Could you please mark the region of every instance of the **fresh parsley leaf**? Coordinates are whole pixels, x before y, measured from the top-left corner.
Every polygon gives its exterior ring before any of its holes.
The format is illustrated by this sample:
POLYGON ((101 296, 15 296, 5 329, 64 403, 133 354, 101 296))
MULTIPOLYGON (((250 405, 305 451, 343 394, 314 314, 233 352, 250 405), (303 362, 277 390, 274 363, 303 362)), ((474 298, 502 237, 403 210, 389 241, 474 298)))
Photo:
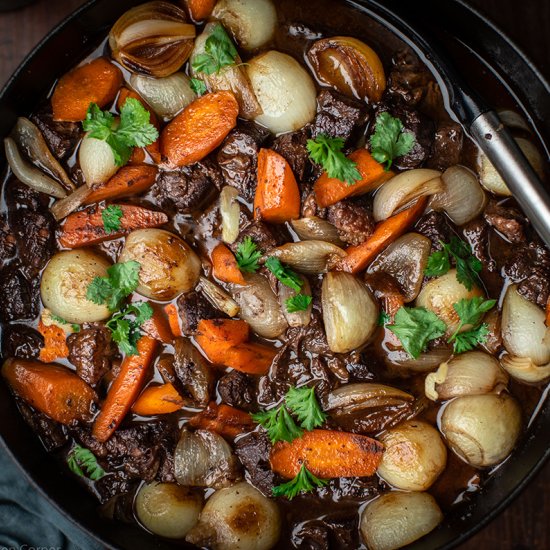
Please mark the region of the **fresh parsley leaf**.
POLYGON ((303 285, 303 282, 299 275, 289 268, 284 266, 278 258, 274 257, 270 257, 266 260, 265 265, 275 276, 281 283, 299 293, 303 285))
POLYGON ((105 304, 111 312, 118 310, 122 301, 136 289, 139 283, 139 273, 141 266, 139 262, 133 261, 115 264, 107 269, 108 277, 96 277, 90 284, 87 289, 86 298, 92 302, 99 305, 105 304))
POLYGON ((375 124, 375 132, 370 136, 371 151, 372 155, 376 161, 385 165, 386 171, 390 169, 395 158, 408 154, 413 148, 416 142, 414 134, 403 130, 404 128, 401 120, 392 116, 388 112, 383 112, 377 116, 375 124))
POLYGON ((259 261, 262 255, 262 254, 250 236, 246 236, 242 242, 237 246, 236 259, 237 263, 240 270, 245 273, 255 273, 259 268, 259 261))
POLYGON ((299 494, 313 492, 316 488, 326 486, 329 480, 323 480, 316 477, 309 471, 304 462, 297 476, 289 482, 282 484, 273 488, 273 497, 285 497, 291 500, 299 494))
POLYGON ((339 138, 332 138, 324 134, 320 134, 314 140, 310 139, 307 143, 307 147, 311 159, 325 170, 330 178, 335 178, 348 184, 351 185, 362 179, 356 163, 346 157, 342 151, 345 143, 343 139, 339 138))
POLYGON ((291 442, 302 435, 302 430, 298 427, 285 406, 282 405, 277 408, 262 412, 255 413, 251 415, 253 420, 261 425, 267 432, 272 443, 279 441, 284 441, 291 442))
POLYGON ((80 325, 76 324, 72 324, 67 321, 61 317, 56 315, 52 313, 50 317, 52 321, 63 325, 67 325, 71 326, 73 332, 78 333, 81 329, 80 325))
POLYGON ((202 96, 203 95, 207 92, 207 88, 206 84, 202 80, 194 78, 191 78, 190 83, 190 85, 192 89, 198 96, 202 96))
POLYGON ((478 345, 486 342, 489 333, 489 329, 487 324, 484 323, 479 326, 469 331, 457 334, 453 343, 455 348, 453 350, 455 354, 460 354, 475 349, 478 345))
POLYGON ((128 98, 122 107, 120 113, 120 122, 116 121, 112 113, 102 110, 94 103, 90 104, 87 113, 86 118, 82 123, 84 130, 89 133, 89 137, 105 141, 110 145, 117 166, 124 166, 129 160, 134 147, 144 147, 155 142, 159 136, 157 129, 150 123, 150 114, 136 98, 128 98))
POLYGON ((378 326, 384 327, 391 321, 391 317, 388 313, 383 310, 381 310, 379 317, 377 322, 378 326))
POLYGON ((128 306, 122 311, 114 315, 105 325, 112 331, 112 340, 117 343, 121 351, 127 355, 138 355, 137 343, 141 335, 140 331, 140 327, 143 323, 151 318, 153 314, 153 310, 150 304, 145 302, 137 302, 128 306))
POLYGON ((105 231, 108 234, 114 233, 118 231, 121 226, 121 219, 123 216, 123 212, 120 206, 116 205, 110 205, 102 211, 102 219, 105 231))
POLYGON ((444 322, 431 311, 421 307, 413 308, 402 307, 397 311, 393 324, 387 326, 399 339, 404 348, 412 358, 417 359, 427 346, 428 342, 444 335, 447 328, 444 322))
POLYGON ((223 68, 227 66, 234 65, 238 56, 238 53, 231 39, 224 28, 221 24, 217 24, 205 43, 205 53, 194 56, 192 63, 193 71, 208 75, 217 74, 223 68))
POLYGON ((291 411, 298 419, 302 428, 309 431, 324 424, 327 416, 323 411, 319 403, 315 393, 315 388, 302 387, 302 388, 291 387, 285 398, 285 403, 291 411))
POLYGON ((496 304, 496 300, 486 300, 482 297, 476 297, 469 299, 463 299, 452 306, 459 316, 460 322, 455 332, 448 340, 449 343, 454 343, 454 353, 457 354, 474 349, 477 345, 485 342, 489 333, 487 324, 480 324, 484 314, 493 308, 496 304), (473 325, 472 329, 465 332, 460 332, 462 328, 467 325, 473 325))
POLYGON ((87 477, 93 481, 97 481, 105 475, 103 468, 99 465, 95 456, 90 450, 79 445, 75 445, 67 456, 67 464, 72 472, 82 477, 87 477))
POLYGON ((425 269, 424 274, 428 277, 439 277, 447 273, 451 269, 451 265, 449 255, 447 249, 443 248, 441 251, 437 251, 431 254, 428 259, 427 265, 425 269))
POLYGON ((289 298, 285 301, 285 305, 288 313, 293 313, 301 311, 306 311, 310 305, 312 301, 312 296, 302 294, 298 294, 289 298))

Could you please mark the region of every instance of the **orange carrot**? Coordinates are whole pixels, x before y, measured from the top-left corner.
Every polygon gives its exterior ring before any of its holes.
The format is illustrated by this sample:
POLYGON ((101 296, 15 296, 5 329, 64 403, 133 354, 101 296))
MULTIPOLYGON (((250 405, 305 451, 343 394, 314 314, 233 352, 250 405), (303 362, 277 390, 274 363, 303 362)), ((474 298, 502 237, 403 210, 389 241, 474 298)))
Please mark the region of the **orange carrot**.
POLYGON ((367 267, 378 254, 399 237, 420 217, 426 208, 427 198, 421 198, 410 207, 380 223, 376 228, 374 233, 363 243, 359 245, 347 248, 347 256, 340 261, 338 268, 343 271, 354 273, 361 271, 367 267))
POLYGON ((254 429, 255 425, 249 414, 245 412, 225 404, 218 404, 211 402, 205 410, 190 418, 189 423, 191 427, 213 431, 225 437, 232 439, 244 432, 254 429))
POLYGON ((150 416, 164 414, 168 414, 180 410, 186 403, 171 383, 152 386, 147 387, 141 394, 132 407, 132 412, 142 416, 150 416))
POLYGON ((137 343, 138 355, 129 355, 124 358, 118 374, 110 388, 99 414, 95 420, 92 431, 93 436, 100 442, 106 442, 118 427, 130 409, 143 387, 147 378, 150 365, 152 364, 157 345, 156 341, 148 336, 142 336, 137 343))
POLYGON ((185 0, 188 9, 191 17, 193 21, 197 22, 202 21, 208 18, 211 14, 213 10, 215 4, 215 0, 185 0))
POLYGON ((84 204, 90 204, 109 199, 111 200, 140 194, 148 190, 155 182, 158 170, 155 166, 147 165, 127 165, 119 170, 111 179, 95 188, 86 199, 84 204))
POLYGON ((174 337, 168 317, 164 308, 163 308, 158 304, 151 302, 149 303, 153 310, 153 314, 151 318, 144 322, 141 326, 142 330, 151 337, 160 342, 167 344, 172 344, 174 337))
POLYGON ((70 424, 76 421, 87 421, 92 419, 91 405, 97 398, 96 394, 85 382, 69 369, 57 365, 41 363, 37 361, 11 358, 5 361, 2 367, 2 375, 10 386, 14 393, 28 403, 54 420, 64 424, 70 424))
POLYGON ((112 240, 127 234, 136 229, 151 228, 158 227, 168 222, 168 216, 162 212, 154 211, 138 206, 128 205, 116 205, 122 212, 119 229, 110 233, 106 232, 102 215, 105 208, 99 208, 95 206, 74 213, 68 216, 62 226, 59 242, 64 248, 75 248, 99 243, 108 240, 112 240))
POLYGON ((105 58, 100 57, 82 66, 75 68, 61 78, 57 84, 51 100, 54 120, 63 121, 83 121, 86 117, 87 111, 91 103, 95 103, 102 109, 115 99, 117 93, 123 82, 122 72, 105 58))
POLYGON ((317 204, 322 208, 330 206, 348 197, 365 194, 377 188, 396 174, 390 171, 385 171, 383 165, 377 162, 366 149, 359 149, 350 154, 348 158, 357 163, 357 167, 361 175, 361 179, 352 185, 346 183, 334 178, 330 178, 326 172, 321 175, 314 185, 314 190, 317 204))
POLYGON ((228 349, 224 354, 221 364, 241 372, 257 375, 261 375, 267 373, 277 353, 275 349, 271 347, 256 343, 242 343, 228 349))
POLYGON ((165 306, 164 309, 168 317, 168 320, 173 336, 180 337, 184 335, 181 328, 179 315, 178 310, 176 305, 172 303, 165 306))
POLYGON ((167 159, 170 165, 179 167, 189 165, 200 161, 220 145, 231 130, 235 127, 239 110, 239 106, 232 92, 223 91, 204 95, 192 103, 166 126, 161 135, 161 152, 167 159))
POLYGON ((239 285, 245 285, 246 282, 239 268, 234 255, 224 244, 220 243, 213 250, 211 254, 211 258, 213 266, 213 276, 222 281, 228 283, 233 283, 239 285))
POLYGON ((66 343, 66 332, 60 327, 54 324, 47 326, 40 319, 38 326, 38 330, 44 338, 44 346, 40 351, 39 360, 45 363, 49 363, 57 359, 69 357, 69 350, 66 343))
POLYGON ((270 461, 272 470, 283 477, 289 479, 294 478, 299 472, 303 463, 316 476, 323 479, 339 477, 363 477, 372 476, 376 471, 381 461, 383 452, 383 445, 377 441, 365 436, 344 432, 325 430, 313 430, 304 434, 290 443, 284 442, 277 442, 271 452, 270 461))
POLYGON ((249 326, 245 321, 239 320, 216 319, 214 320, 203 320, 199 321, 195 338, 197 343, 212 362, 223 364, 228 349, 240 344, 242 344, 248 340, 250 331, 249 326))
POLYGON ((144 163, 146 159, 146 155, 144 149, 142 148, 137 148, 137 147, 133 149, 132 153, 128 162, 129 165, 140 165, 144 163))
POLYGON ((270 149, 261 149, 258 158, 258 181, 254 203, 254 219, 262 219, 270 223, 285 223, 300 216, 300 192, 295 177, 289 164, 282 156, 270 149))

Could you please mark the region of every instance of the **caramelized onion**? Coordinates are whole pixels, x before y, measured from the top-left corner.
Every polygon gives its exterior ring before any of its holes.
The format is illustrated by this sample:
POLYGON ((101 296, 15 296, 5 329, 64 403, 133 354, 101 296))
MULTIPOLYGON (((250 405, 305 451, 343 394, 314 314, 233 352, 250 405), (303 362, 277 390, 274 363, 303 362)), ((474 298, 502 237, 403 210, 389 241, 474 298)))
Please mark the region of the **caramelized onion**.
MULTIPOLYGON (((279 301, 284 315, 290 327, 308 326, 311 320, 312 304, 311 302, 305 310, 291 313, 288 311, 286 302, 298 294, 295 290, 279 282, 278 289, 279 301)), ((299 293, 306 296, 312 296, 311 288, 308 280, 304 277, 299 277, 302 281, 302 287, 299 293)))
POLYGON ((279 258, 282 262, 299 271, 306 274, 317 274, 326 272, 334 263, 337 258, 342 258, 346 256, 346 252, 337 246, 327 242, 313 240, 288 243, 271 251, 268 255, 279 258))
POLYGON ((358 99, 373 102, 379 102, 386 87, 386 78, 381 60, 375 52, 363 42, 357 39, 349 37, 338 36, 317 41, 308 52, 307 56, 313 68, 317 78, 321 83, 331 85, 339 91, 349 96, 353 96, 358 99))
POLYGON ((97 184, 102 184, 106 182, 117 172, 119 168, 116 164, 112 148, 106 141, 90 137, 87 133, 80 144, 78 156, 80 166, 87 186, 91 187, 97 184))
POLYGON ((344 244, 341 240, 338 231, 334 225, 321 218, 313 216, 290 221, 294 230, 301 240, 313 240, 324 241, 343 248, 344 244))
POLYGON ((229 186, 225 186, 221 191, 219 199, 220 207, 220 213, 222 225, 222 240, 226 243, 231 244, 235 242, 239 236, 240 212, 240 206, 238 200, 239 194, 236 188, 229 186))
POLYGON ((400 371, 419 373, 424 373, 432 371, 438 367, 441 363, 450 359, 452 352, 452 347, 445 347, 432 350, 422 354, 416 359, 412 358, 405 350, 395 350, 390 352, 386 357, 385 361, 387 365, 395 370, 400 371))
POLYGON ((195 26, 187 22, 187 16, 182 9, 168 2, 160 1, 154 1, 140 5, 125 12, 117 21, 111 30, 109 37, 109 42, 113 57, 126 68, 132 72, 151 76, 162 77, 168 76, 176 72, 188 59, 193 47, 193 40, 196 35, 195 26))
POLYGON ((92 189, 86 185, 82 185, 69 195, 66 197, 55 202, 50 208, 50 210, 56 221, 60 221, 79 208, 85 201, 88 196, 92 193, 92 189))
POLYGON ((505 371, 513 378, 521 382, 532 384, 538 384, 550 380, 550 363, 545 365, 538 366, 529 358, 523 358, 506 355, 501 360, 501 364, 505 371))
POLYGON ((207 361, 189 339, 180 337, 175 339, 174 344, 173 369, 177 381, 176 385, 181 384, 184 396, 190 396, 194 404, 200 407, 206 407, 210 401, 210 394, 214 381, 212 369, 207 361))
POLYGON ((238 315, 240 311, 239 305, 220 287, 211 281, 201 276, 200 279, 200 286, 207 299, 211 302, 213 306, 223 312, 230 317, 234 317, 238 315))

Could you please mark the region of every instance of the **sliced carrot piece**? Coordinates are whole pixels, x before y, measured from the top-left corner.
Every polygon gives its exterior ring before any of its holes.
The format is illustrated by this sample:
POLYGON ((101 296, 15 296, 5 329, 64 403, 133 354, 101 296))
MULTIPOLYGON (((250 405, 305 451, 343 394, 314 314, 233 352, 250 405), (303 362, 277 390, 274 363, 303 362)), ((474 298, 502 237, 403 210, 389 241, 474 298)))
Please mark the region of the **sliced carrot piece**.
POLYGON ((270 461, 272 470, 283 477, 289 479, 294 478, 299 472, 303 463, 316 476, 322 479, 341 477, 365 477, 374 475, 381 461, 383 452, 383 446, 380 442, 365 436, 344 432, 325 430, 313 430, 304 434, 290 443, 284 442, 277 442, 271 452, 270 461))
POLYGON ((83 121, 86 117, 87 111, 91 103, 95 103, 101 108, 105 107, 115 99, 117 93, 123 82, 123 78, 121 70, 103 57, 100 57, 82 66, 75 68, 63 76, 57 84, 51 99, 54 120, 61 121, 83 121))
POLYGON ((426 208, 427 202, 427 198, 421 198, 415 202, 412 206, 380 223, 376 228, 373 234, 363 243, 359 245, 347 248, 347 256, 340 261, 338 267, 339 270, 355 273, 363 270, 372 262, 377 255, 394 241, 406 232, 409 227, 418 220, 426 208))
POLYGON ((213 276, 222 281, 228 283, 233 283, 239 285, 246 285, 246 282, 239 268, 235 257, 229 248, 220 242, 213 250, 211 254, 211 258, 213 266, 213 276))
POLYGON ((190 418, 189 423, 191 427, 213 431, 225 437, 232 439, 244 432, 254 429, 255 425, 251 417, 248 413, 225 404, 218 404, 211 402, 205 410, 190 418))
POLYGON ((186 403, 171 383, 167 383, 162 385, 149 386, 143 391, 132 407, 132 413, 144 416, 149 416, 173 413, 181 409, 186 403))
POLYGON ((95 188, 85 200, 84 204, 91 204, 105 200, 109 200, 138 195, 148 190, 155 182, 158 172, 157 167, 143 164, 134 166, 130 165, 125 166, 118 171, 114 176, 105 183, 95 188))
POLYGON ((188 9, 191 17, 193 21, 197 22, 202 21, 208 18, 211 14, 214 8, 215 4, 215 0, 185 0, 188 9))
POLYGON ((89 421, 92 417, 91 407, 93 402, 97 400, 97 396, 90 386, 69 369, 56 365, 43 363, 36 361, 11 358, 5 361, 2 367, 2 374, 15 394, 52 419, 63 424, 70 424, 76 421, 89 421))
POLYGON ((223 364, 228 349, 237 345, 242 344, 248 340, 250 331, 249 325, 245 321, 239 320, 216 319, 214 320, 203 320, 199 321, 195 338, 196 342, 201 348, 209 359, 214 363, 223 364))
POLYGON ((147 336, 142 336, 137 343, 138 355, 130 355, 125 357, 122 363, 118 374, 110 388, 102 408, 93 425, 92 434, 98 441, 105 442, 111 437, 131 408, 146 382, 157 347, 157 341, 147 336))
POLYGON ((153 302, 149 302, 149 305, 153 308, 153 313, 152 317, 141 325, 142 330, 151 337, 160 342, 167 344, 172 344, 174 337, 168 317, 164 308, 153 302))
POLYGON ((170 165, 179 167, 193 164, 201 160, 219 146, 228 134, 236 125, 239 108, 237 101, 232 93, 225 91, 204 95, 192 103, 166 126, 161 135, 161 151, 170 165))
POLYGON ((300 217, 300 192, 296 179, 288 162, 280 155, 271 149, 261 149, 258 156, 258 181, 254 203, 254 219, 261 219, 271 223, 284 223, 300 217))
POLYGON ((256 343, 250 342, 240 344, 229 348, 225 353, 223 359, 220 363, 226 366, 245 373, 257 375, 262 375, 267 373, 277 354, 275 348, 256 343))
POLYGON ((92 207, 72 214, 68 216, 62 226, 59 241, 60 245, 66 248, 75 248, 99 243, 108 240, 112 240, 127 234, 136 229, 153 228, 161 226, 168 222, 168 216, 162 212, 154 211, 138 206, 128 205, 117 205, 122 211, 122 216, 120 220, 120 228, 116 231, 107 234, 105 229, 102 215, 104 208, 92 207))
POLYGON ((176 305, 172 303, 165 306, 164 309, 168 317, 168 319, 173 336, 180 337, 184 335, 181 328, 179 315, 178 310, 176 305))
POLYGON ((67 336, 64 330, 60 327, 54 324, 47 326, 40 319, 38 326, 38 330, 44 338, 44 346, 40 351, 39 360, 45 363, 49 363, 59 359, 68 357, 69 351, 66 341, 67 336))
POLYGON ((314 185, 314 190, 317 204, 322 208, 330 206, 346 198, 367 193, 376 189, 395 175, 393 172, 384 170, 384 166, 376 161, 366 149, 359 149, 350 154, 348 158, 357 163, 357 168, 361 175, 361 179, 352 185, 350 185, 335 178, 330 178, 326 172, 321 175, 314 185))

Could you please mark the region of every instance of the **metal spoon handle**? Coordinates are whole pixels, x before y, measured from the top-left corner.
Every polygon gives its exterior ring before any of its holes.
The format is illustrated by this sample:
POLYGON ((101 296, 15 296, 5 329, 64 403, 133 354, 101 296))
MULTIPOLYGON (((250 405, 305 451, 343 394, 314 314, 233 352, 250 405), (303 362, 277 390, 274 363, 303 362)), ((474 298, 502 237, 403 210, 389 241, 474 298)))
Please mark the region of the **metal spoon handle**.
POLYGON ((538 175, 532 167, 522 151, 495 112, 490 111, 477 117, 470 126, 470 130, 475 140, 499 173, 545 243, 550 247, 550 195, 538 175))

